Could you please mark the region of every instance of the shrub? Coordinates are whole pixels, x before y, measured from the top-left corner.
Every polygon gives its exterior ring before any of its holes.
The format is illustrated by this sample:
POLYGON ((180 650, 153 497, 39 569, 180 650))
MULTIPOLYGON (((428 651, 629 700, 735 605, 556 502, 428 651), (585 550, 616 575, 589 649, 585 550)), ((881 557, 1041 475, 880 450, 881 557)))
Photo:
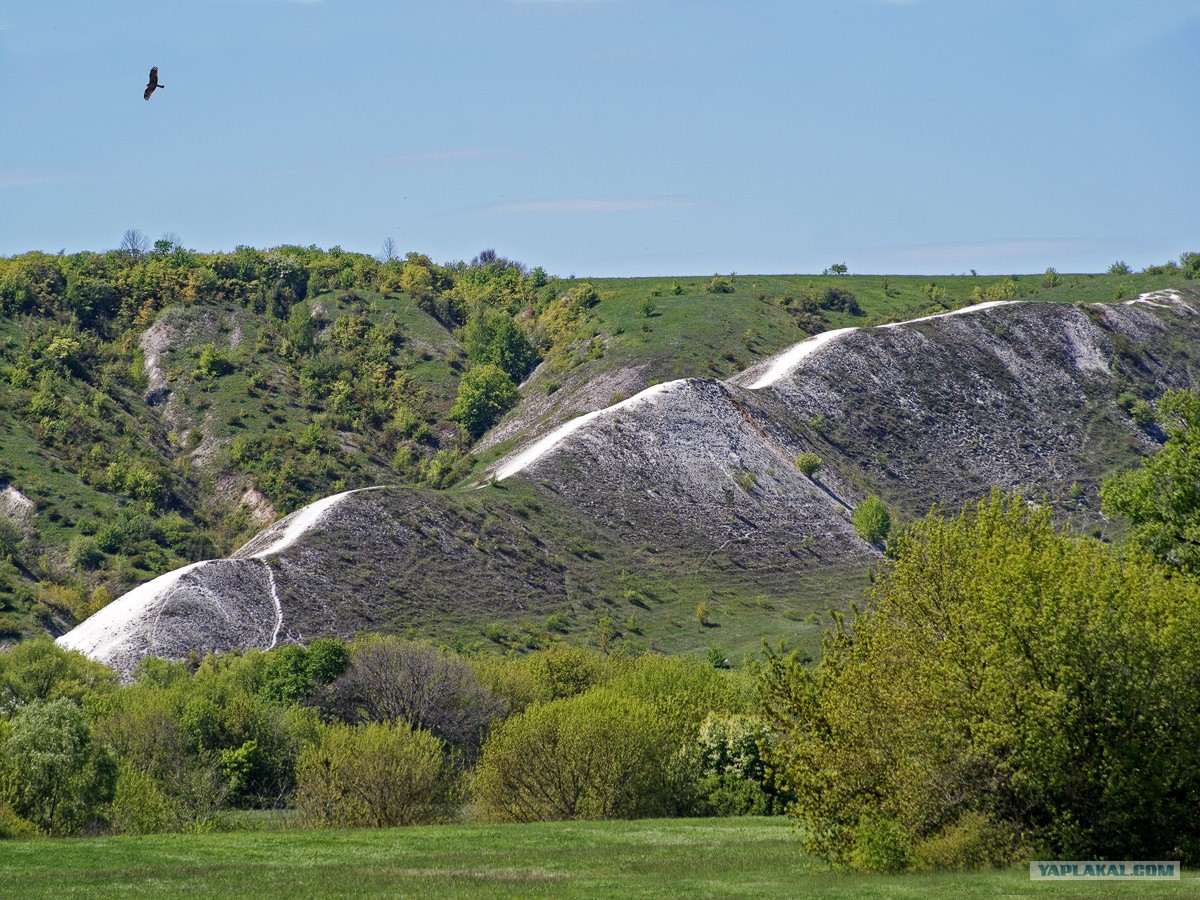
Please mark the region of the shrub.
POLYGON ((602 686, 579 695, 532 706, 498 725, 486 741, 474 779, 473 792, 485 819, 524 822, 544 820, 631 818, 666 814, 670 808, 668 769, 674 749, 667 726, 649 705, 602 686))
POLYGON ((585 308, 589 308, 594 306, 600 302, 600 295, 596 288, 589 282, 584 282, 574 287, 571 292, 571 296, 577 304, 585 308))
POLYGON ((212 379, 228 374, 234 370, 234 366, 226 353, 213 345, 209 344, 201 347, 195 369, 192 376, 197 379, 212 379))
POLYGON ((891 517, 887 506, 876 495, 869 495, 863 502, 856 507, 852 515, 852 523, 857 534, 865 541, 872 544, 879 544, 884 542, 887 538, 891 528, 891 517))
POLYGON ((481 685, 470 664, 465 660, 427 644, 388 636, 367 636, 352 644, 349 666, 329 688, 325 701, 326 710, 349 722, 402 720, 427 731, 441 740, 470 752, 477 748, 491 722, 506 711, 505 703, 481 685))
POLYGON ((99 543, 94 536, 80 534, 71 539, 68 548, 68 561, 75 569, 90 570, 97 568, 103 561, 105 557, 104 553, 100 548, 99 543))
POLYGON ((474 439, 480 436, 519 401, 520 395, 515 384, 506 372, 494 363, 474 367, 461 378, 457 398, 447 418, 459 423, 474 439))
POLYGON ((732 279, 715 275, 706 283, 706 292, 717 294, 725 294, 734 292, 734 287, 732 279))
POLYGON ((318 742, 302 751, 297 767, 297 808, 302 821, 313 827, 388 827, 434 822, 448 819, 454 786, 453 774, 446 761, 443 742, 405 722, 353 725, 333 724, 320 728, 318 742))
MULTIPOLYGON (((1114 476, 1103 483, 1100 494, 1102 509, 1106 516, 1124 518, 1129 522, 1131 539, 1158 558, 1191 573, 1200 573, 1200 393, 1169 389, 1159 401, 1159 417, 1168 439, 1155 455, 1134 469, 1114 476)), ((1137 403, 1131 405, 1131 416, 1137 403)))
POLYGON ((7 802, 0 800, 0 840, 8 839, 37 837, 41 832, 31 823, 17 814, 7 802))
POLYGON ((967 811, 959 820, 916 842, 911 853, 911 867, 918 871, 972 871, 984 868, 1008 866, 1018 859, 1019 841, 1009 828, 998 824, 986 815, 975 811, 967 811))
POLYGON ((17 710, 10 719, 0 747, 0 804, 8 804, 16 815, 48 833, 55 835, 77 833, 93 828, 102 819, 112 798, 116 775, 115 764, 106 749, 94 745, 89 725, 83 711, 70 700, 64 698, 52 701, 35 701, 17 710))
POLYGON ((820 309, 847 313, 853 315, 858 316, 863 314, 856 297, 849 289, 833 285, 811 289, 801 300, 799 304, 801 311, 812 313, 820 309))
POLYGON ((850 868, 865 872, 899 873, 907 869, 912 849, 912 838, 898 821, 889 817, 873 815, 862 816, 855 829, 850 859, 850 868))
POLYGON ((1132 273, 1130 266, 1124 261, 1119 260, 1112 263, 1106 272, 1111 275, 1128 275, 1132 273))
POLYGON ((697 763, 701 775, 695 811, 703 815, 723 816, 781 814, 784 810, 784 801, 769 789, 763 751, 770 745, 772 738, 766 722, 757 716, 735 713, 710 712, 700 726, 696 741, 697 763))
POLYGON ((811 478, 821 466, 823 461, 820 456, 812 452, 805 451, 798 455, 795 461, 798 469, 806 476, 811 478))

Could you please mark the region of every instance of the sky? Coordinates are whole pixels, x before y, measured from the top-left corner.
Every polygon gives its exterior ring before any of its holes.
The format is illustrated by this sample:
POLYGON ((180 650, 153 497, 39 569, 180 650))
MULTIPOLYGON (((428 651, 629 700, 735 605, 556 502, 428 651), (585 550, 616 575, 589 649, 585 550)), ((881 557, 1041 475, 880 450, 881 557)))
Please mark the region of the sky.
POLYGON ((1200 250, 1200 0, 349 0, 169 0, 165 2, 0 0, 0 254, 115 249, 128 228, 205 252, 298 243, 380 254, 385 241, 441 262, 471 258, 484 248, 562 277, 811 273, 844 262, 852 273, 929 274, 1105 271, 1118 258, 1137 269, 1200 250), (165 86, 146 102, 141 96, 152 64, 165 86))

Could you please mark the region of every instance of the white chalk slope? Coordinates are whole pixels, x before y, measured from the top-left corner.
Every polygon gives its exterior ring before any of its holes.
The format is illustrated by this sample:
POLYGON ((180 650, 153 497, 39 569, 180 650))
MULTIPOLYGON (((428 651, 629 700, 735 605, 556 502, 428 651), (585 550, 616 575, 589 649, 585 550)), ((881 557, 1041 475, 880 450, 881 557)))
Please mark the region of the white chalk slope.
POLYGON ((200 561, 166 573, 126 593, 58 639, 57 644, 119 668, 129 655, 184 655, 189 649, 204 650, 227 646, 256 646, 268 649, 277 643, 284 612, 267 559, 284 551, 319 524, 329 511, 354 491, 329 496, 296 511, 253 538, 229 559, 200 561), (220 588, 225 583, 243 588, 247 583, 260 585, 261 602, 252 610, 227 606, 220 588), (140 635, 134 647, 130 645, 129 636, 140 635))
MULTIPOLYGON (((634 396, 612 406, 581 415, 559 426, 547 434, 503 457, 491 470, 496 480, 502 480, 527 469, 551 453, 580 429, 600 419, 607 418, 624 410, 655 403, 686 384, 686 378, 649 387, 634 396)), ((728 383, 753 390, 764 389, 794 375, 808 359, 821 349, 835 345, 847 335, 862 330, 857 327, 847 327, 823 332, 801 342, 729 379, 728 383)), ((944 317, 968 314, 1019 301, 989 301, 960 309, 875 327, 886 329, 895 328, 944 317)))

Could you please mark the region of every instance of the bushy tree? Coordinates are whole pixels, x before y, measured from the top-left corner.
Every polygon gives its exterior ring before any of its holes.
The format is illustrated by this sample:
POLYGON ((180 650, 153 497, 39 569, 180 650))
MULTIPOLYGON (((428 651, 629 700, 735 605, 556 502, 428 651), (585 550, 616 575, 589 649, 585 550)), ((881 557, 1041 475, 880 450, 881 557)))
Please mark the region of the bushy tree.
POLYGON ((262 692, 269 699, 285 703, 295 703, 309 700, 319 688, 334 681, 344 673, 350 662, 350 656, 346 645, 337 639, 320 638, 313 641, 308 648, 292 645, 279 648, 270 654, 264 673, 262 692))
POLYGON ((795 461, 798 468, 804 475, 811 478, 822 465, 822 460, 820 456, 815 453, 806 451, 801 453, 797 456, 795 461))
POLYGON ((703 814, 722 816, 781 814, 784 810, 784 799, 776 794, 769 785, 764 753, 769 751, 773 738, 769 727, 761 717, 740 713, 726 713, 710 712, 701 724, 696 741, 696 760, 700 776, 696 809, 703 814))
POLYGON ((1193 574, 1200 574, 1200 393, 1170 389, 1159 403, 1159 419, 1169 438, 1161 449, 1137 468, 1108 479, 1101 487, 1102 509, 1106 515, 1127 519, 1132 540, 1166 562, 1193 574))
POLYGON ((1200 794, 1200 583, 1172 574, 1145 555, 1056 531, 1047 508, 1034 508, 1018 497, 995 494, 952 519, 935 512, 900 535, 891 550, 895 561, 877 578, 866 610, 831 633, 815 671, 786 656, 773 656, 763 675, 764 710, 778 738, 767 762, 798 799, 792 807, 809 849, 839 864, 901 869, 927 853, 929 843, 968 845, 989 862, 1003 862, 1024 851, 1075 859, 1200 854, 1200 831, 1193 813, 1200 794))
POLYGON ((851 520, 857 534, 865 541, 872 544, 882 544, 887 538, 891 529, 891 516, 887 506, 881 499, 874 495, 869 495, 864 501, 857 506, 852 514, 851 520))
POLYGON ((494 309, 480 303, 475 307, 461 331, 461 339, 469 360, 476 365, 493 364, 505 371, 515 384, 521 382, 539 361, 537 352, 513 317, 503 310, 494 309))
POLYGON ((327 690, 326 709, 348 722, 404 720, 469 753, 477 749, 491 722, 505 712, 506 704, 480 684, 471 665, 465 660, 428 644, 389 636, 364 636, 352 645, 349 665, 327 690))
POLYGON ((402 721, 357 725, 331 724, 320 728, 317 742, 303 750, 297 766, 297 807, 303 822, 320 827, 389 827, 433 822, 447 819, 455 783, 454 774, 445 757, 442 742, 427 732, 402 721))
POLYGON ((650 705, 602 686, 578 695, 532 706, 495 727, 485 743, 473 783, 474 795, 484 816, 492 820, 526 822, 539 820, 629 818, 665 814, 672 806, 668 793, 670 761, 678 748, 671 740, 671 730, 650 705))
POLYGON ((85 698, 103 695, 115 689, 117 681, 115 673, 104 665, 91 661, 80 653, 64 650, 47 636, 22 641, 10 649, 0 653, 0 716, 9 714, 34 701, 66 698, 81 705, 85 698))
POLYGON ((112 799, 116 778, 115 764, 106 749, 93 744, 90 726, 82 710, 68 698, 51 701, 36 700, 22 707, 13 714, 0 734, 0 805, 7 805, 19 816, 49 834, 69 834, 94 829, 105 819, 107 805, 112 799))
POLYGON ((474 438, 478 438, 518 402, 520 396, 516 386, 506 372, 495 364, 485 364, 469 370, 461 379, 458 394, 448 417, 457 422, 474 438))

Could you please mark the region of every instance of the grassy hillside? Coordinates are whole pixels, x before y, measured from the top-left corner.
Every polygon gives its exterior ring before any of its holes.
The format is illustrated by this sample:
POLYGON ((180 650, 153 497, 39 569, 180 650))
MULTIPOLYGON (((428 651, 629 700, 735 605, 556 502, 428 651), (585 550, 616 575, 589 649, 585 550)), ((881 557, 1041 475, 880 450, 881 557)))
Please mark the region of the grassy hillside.
MULTIPOLYGON (((533 427, 607 404, 654 382, 689 376, 728 376, 816 331, 849 324, 868 325, 948 309, 982 299, 1110 300, 1181 283, 1190 273, 1171 265, 1136 274, 990 277, 728 276, 639 279, 555 279, 486 253, 474 261, 440 266, 417 254, 384 262, 342 250, 292 247, 202 255, 161 241, 151 253, 30 254, 0 260, 0 486, 29 499, 32 511, 0 516, 0 639, 67 628, 140 582, 190 561, 224 555, 278 516, 336 490, 382 483, 445 488, 510 447, 533 427), (538 361, 516 408, 479 442, 455 406, 464 373, 494 363, 515 383, 538 361)), ((685 574, 667 571, 660 591, 679 593, 679 613, 695 603, 685 574)), ((741 645, 731 620, 721 644, 741 645)))

